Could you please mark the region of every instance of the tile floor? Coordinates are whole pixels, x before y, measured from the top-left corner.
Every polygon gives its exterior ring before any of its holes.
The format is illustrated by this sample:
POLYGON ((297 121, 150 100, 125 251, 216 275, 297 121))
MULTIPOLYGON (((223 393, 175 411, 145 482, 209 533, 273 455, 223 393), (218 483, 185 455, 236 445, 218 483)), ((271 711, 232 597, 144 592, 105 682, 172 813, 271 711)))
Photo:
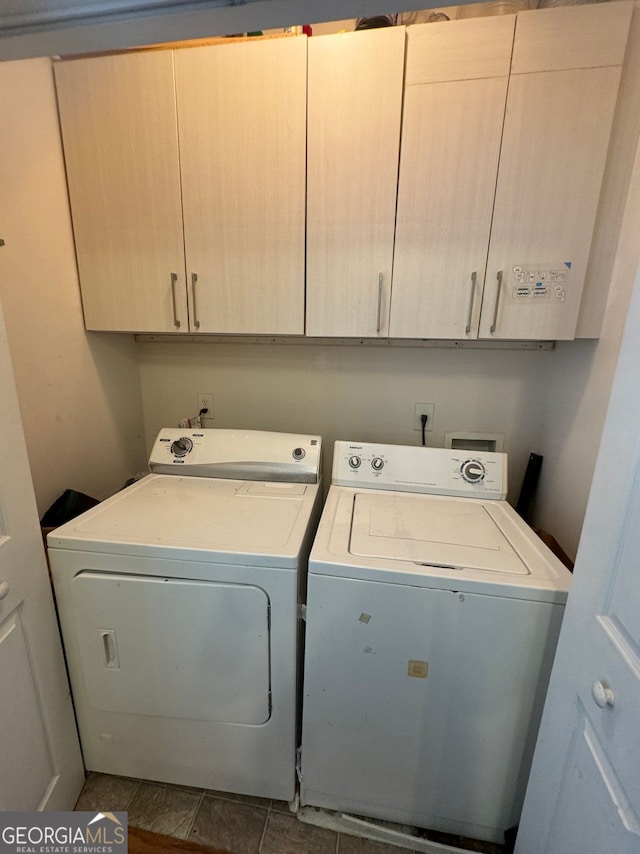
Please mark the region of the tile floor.
POLYGON ((285 802, 124 778, 91 772, 76 805, 76 810, 127 811, 129 825, 182 839, 186 839, 238 854, 402 854, 406 849, 349 836, 306 824, 296 819, 285 802))
MULTIPOLYGON (((404 854, 411 854, 408 849, 338 833, 301 822, 290 811, 286 802, 119 777, 91 772, 76 805, 76 810, 127 811, 129 825, 224 850, 234 854, 404 854)), ((502 854, 506 850, 501 846, 465 840, 464 848, 485 854, 502 854)), ((417 835, 447 844, 459 844, 458 838, 416 830, 417 835)))

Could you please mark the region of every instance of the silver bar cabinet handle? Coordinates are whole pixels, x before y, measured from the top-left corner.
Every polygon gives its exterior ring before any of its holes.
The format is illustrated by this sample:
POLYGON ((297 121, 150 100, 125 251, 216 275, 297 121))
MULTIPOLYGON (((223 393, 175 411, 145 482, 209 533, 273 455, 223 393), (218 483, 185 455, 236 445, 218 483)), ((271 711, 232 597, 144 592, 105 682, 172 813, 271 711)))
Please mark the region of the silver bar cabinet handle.
POLYGON ((377 316, 377 322, 376 331, 379 333, 381 330, 381 313, 382 307, 383 285, 383 273, 380 271, 378 279, 378 293, 377 316))
POLYGON ((471 291, 468 312, 467 323, 465 329, 465 333, 470 333, 471 329, 472 316, 475 294, 477 279, 477 272, 473 272, 471 275, 471 291))
POLYGON ((176 286, 178 277, 177 274, 172 272, 171 275, 172 301, 174 322, 175 328, 180 328, 181 323, 177 316, 176 293, 176 286))
POLYGON ((193 310, 194 328, 200 328, 200 323, 197 317, 196 285, 198 281, 198 277, 197 273, 192 273, 191 276, 192 288, 193 310))
POLYGON ((496 329, 498 312, 501 294, 503 274, 503 270, 499 270, 497 274, 497 283, 498 281, 494 312, 493 321, 490 328, 490 333, 494 333, 496 329))

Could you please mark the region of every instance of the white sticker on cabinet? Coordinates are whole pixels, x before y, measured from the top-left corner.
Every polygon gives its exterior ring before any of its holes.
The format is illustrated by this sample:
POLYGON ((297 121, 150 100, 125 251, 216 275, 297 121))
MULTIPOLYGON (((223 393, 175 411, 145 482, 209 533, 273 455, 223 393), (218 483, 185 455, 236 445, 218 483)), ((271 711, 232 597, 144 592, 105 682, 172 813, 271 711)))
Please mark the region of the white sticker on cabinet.
POLYGON ((566 294, 566 286, 569 282, 572 265, 571 261, 553 263, 519 264, 514 266, 511 271, 512 299, 537 301, 551 299, 565 300, 566 294))

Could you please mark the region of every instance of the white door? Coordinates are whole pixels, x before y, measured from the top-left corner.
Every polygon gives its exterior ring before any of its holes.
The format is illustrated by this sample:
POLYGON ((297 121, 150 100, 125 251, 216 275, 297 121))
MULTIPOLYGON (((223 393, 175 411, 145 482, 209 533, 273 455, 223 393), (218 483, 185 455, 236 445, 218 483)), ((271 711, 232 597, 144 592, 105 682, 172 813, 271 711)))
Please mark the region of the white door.
POLYGON ((0 529, 0 722, 0 810, 72 810, 84 780, 84 773, 39 526, 2 313, 0 308, 0 529))
MULTIPOLYGON (((76 633, 82 666, 81 673, 70 667, 75 692, 86 692, 89 704, 98 712, 254 725, 265 724, 270 718, 269 599, 264 590, 249 584, 231 584, 195 579, 146 576, 84 570, 74 575, 71 586, 73 626, 61 615, 65 638, 76 633)), ((61 556, 54 570, 60 572, 64 560, 61 556)), ((81 713, 79 719, 84 742, 84 722, 81 713)), ((121 555, 112 559, 122 565, 121 555)))
POLYGON ((640 546, 640 279, 638 275, 618 365, 570 593, 515 849, 518 854, 638 854, 640 847, 640 581, 638 566, 640 546))

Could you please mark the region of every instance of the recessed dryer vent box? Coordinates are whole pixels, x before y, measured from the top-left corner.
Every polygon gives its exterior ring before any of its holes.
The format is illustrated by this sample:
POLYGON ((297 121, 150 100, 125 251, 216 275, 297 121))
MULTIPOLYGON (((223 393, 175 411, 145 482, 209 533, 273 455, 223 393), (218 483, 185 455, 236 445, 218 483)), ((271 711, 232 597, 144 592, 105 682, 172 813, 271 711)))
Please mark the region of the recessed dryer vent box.
POLYGON ((497 433, 466 431, 445 431, 444 447, 448 448, 466 450, 480 452, 503 452, 504 433, 497 433))

